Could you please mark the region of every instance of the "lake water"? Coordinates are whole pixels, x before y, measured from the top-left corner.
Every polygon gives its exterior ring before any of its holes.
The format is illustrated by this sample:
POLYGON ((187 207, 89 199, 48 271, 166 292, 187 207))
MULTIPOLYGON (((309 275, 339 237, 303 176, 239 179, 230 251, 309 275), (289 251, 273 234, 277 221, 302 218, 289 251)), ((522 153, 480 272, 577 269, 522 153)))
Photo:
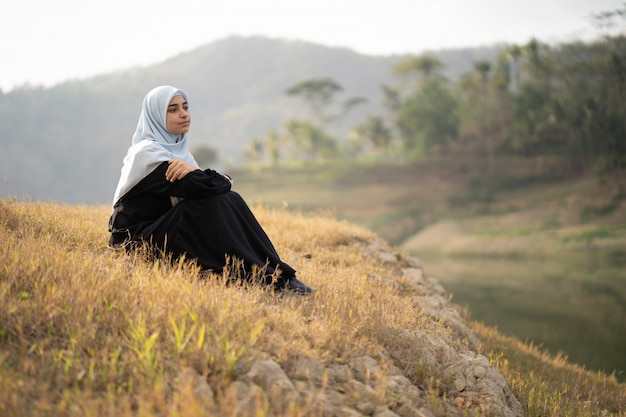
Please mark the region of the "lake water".
POLYGON ((418 256, 424 264, 426 273, 439 279, 448 292, 453 295, 453 302, 468 309, 472 319, 498 328, 499 332, 540 346, 552 353, 563 352, 570 360, 592 370, 614 371, 619 380, 626 381, 626 265, 591 259, 576 259, 567 261, 480 259, 455 259, 418 256))

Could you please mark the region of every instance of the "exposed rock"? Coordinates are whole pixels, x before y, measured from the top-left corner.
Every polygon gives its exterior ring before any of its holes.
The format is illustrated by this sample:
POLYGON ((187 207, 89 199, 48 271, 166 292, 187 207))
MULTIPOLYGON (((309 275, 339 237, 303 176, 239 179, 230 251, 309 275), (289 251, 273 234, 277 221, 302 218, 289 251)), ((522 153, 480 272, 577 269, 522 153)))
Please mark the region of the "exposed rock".
MULTIPOLYGON (((387 391, 390 395, 390 399, 389 402, 392 408, 404 409, 419 405, 422 397, 420 390, 415 386, 405 377, 401 375, 394 375, 387 378, 387 391)), ((398 411, 400 415, 404 414, 398 411)))
POLYGON ((205 378, 193 369, 188 367, 184 367, 178 370, 178 376, 180 388, 190 387, 195 396, 201 399, 205 406, 209 407, 214 405, 214 394, 207 382, 205 378))
POLYGON ((297 358, 294 369, 291 373, 291 378, 299 380, 310 381, 319 386, 323 381, 326 370, 323 364, 316 360, 310 357, 301 356, 297 358))
POLYGON ((489 363, 486 357, 469 352, 459 356, 458 361, 451 364, 444 370, 444 374, 452 378, 454 389, 452 393, 457 400, 461 397, 463 407, 479 405, 482 410, 505 410, 506 416, 520 415, 522 411, 521 406, 511 391, 505 380, 489 363))
POLYGON ((416 417, 435 417, 431 410, 428 409, 423 407, 418 410, 418 415, 417 413, 416 417))
POLYGON ((342 417, 363 417, 363 414, 359 412, 356 410, 343 406, 345 407, 338 407, 339 412, 337 414, 333 414, 333 416, 342 417))
POLYGON ((330 382, 333 382, 338 384, 345 383, 353 379, 353 375, 351 370, 348 365, 331 365, 327 370, 329 377, 330 382))
POLYGON ((276 413, 283 415, 298 401, 299 395, 292 382, 277 363, 271 360, 265 360, 254 363, 249 371, 241 380, 254 384, 258 386, 267 394, 272 410, 276 413))
POLYGON ((365 400, 357 402, 357 403, 355 408, 360 412, 366 415, 371 415, 375 412, 377 408, 375 404, 369 401, 365 400))
MULTIPOLYGON (((521 405, 508 386, 506 381, 484 356, 475 354, 479 341, 473 332, 464 324, 457 307, 450 302, 443 287, 436 278, 428 276, 424 271, 419 261, 399 255, 395 267, 402 271, 402 279, 415 293, 414 302, 426 313, 449 329, 453 338, 465 343, 453 348, 443 339, 435 335, 423 332, 405 333, 405 337, 414 337, 420 359, 424 365, 439 372, 446 379, 452 379, 449 396, 455 399, 454 405, 459 408, 473 407, 485 412, 489 411, 509 416, 520 416, 523 412, 521 405)), ((377 249, 381 253, 388 254, 381 242, 371 242, 366 250, 372 257, 377 249)), ((393 267, 389 255, 384 255, 386 266, 393 267)))
POLYGON ((400 417, 399 415, 395 413, 388 409, 380 409, 373 414, 374 417, 400 417))
POLYGON ((267 397, 264 391, 259 387, 255 385, 251 385, 239 380, 233 382, 228 388, 225 397, 229 403, 229 405, 233 412, 232 415, 243 415, 250 416, 255 415, 259 403, 263 403, 267 401, 267 397))
POLYGON ((393 264, 397 262, 397 259, 395 255, 391 253, 387 252, 380 252, 378 255, 378 259, 385 263, 393 264))
POLYGON ((377 373, 379 372, 379 366, 377 361, 370 357, 366 356, 353 359, 350 363, 350 366, 354 373, 357 380, 366 384, 376 380, 377 373))

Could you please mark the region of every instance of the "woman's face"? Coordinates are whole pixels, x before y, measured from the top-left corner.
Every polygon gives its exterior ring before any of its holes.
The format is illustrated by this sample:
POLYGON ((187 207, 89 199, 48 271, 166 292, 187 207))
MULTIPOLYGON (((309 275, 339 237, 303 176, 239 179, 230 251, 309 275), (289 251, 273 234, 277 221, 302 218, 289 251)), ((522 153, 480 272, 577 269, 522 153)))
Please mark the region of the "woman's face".
POLYGON ((188 104, 182 95, 176 95, 171 100, 167 110, 166 121, 166 127, 169 132, 173 134, 182 134, 188 132, 190 125, 190 114, 188 110, 188 104))

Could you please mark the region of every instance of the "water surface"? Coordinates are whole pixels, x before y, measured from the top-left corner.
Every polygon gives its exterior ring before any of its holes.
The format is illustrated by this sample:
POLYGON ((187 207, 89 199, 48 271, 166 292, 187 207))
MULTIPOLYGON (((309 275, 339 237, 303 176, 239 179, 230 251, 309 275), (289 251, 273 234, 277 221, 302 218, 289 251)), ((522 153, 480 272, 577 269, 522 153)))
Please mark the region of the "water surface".
POLYGON ((595 259, 546 260, 456 259, 418 256, 424 264, 426 273, 437 278, 453 297, 453 302, 469 309, 472 319, 498 328, 500 332, 540 346, 554 354, 562 351, 570 360, 592 370, 602 370, 608 373, 615 372, 619 380, 626 381, 626 266, 595 259))

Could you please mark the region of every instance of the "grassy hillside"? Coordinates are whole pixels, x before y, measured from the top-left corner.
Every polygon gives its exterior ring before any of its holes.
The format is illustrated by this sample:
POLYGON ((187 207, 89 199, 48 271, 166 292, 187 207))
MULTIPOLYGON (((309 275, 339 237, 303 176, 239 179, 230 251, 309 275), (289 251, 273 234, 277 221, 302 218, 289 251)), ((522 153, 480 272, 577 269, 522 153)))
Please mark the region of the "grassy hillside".
MULTIPOLYGON (((368 398, 376 407, 367 412, 361 399, 342 392, 347 406, 361 407, 361 414, 374 414, 374 410, 401 402, 387 384, 394 369, 426 393, 418 400, 434 415, 450 415, 442 407, 451 381, 421 365, 415 346, 399 343, 389 333, 390 328, 412 332, 434 333, 449 341, 450 331, 424 313, 405 286, 383 286, 371 278, 388 272, 378 259, 369 256, 363 248, 377 237, 372 232, 323 214, 310 215, 253 207, 284 259, 297 268, 302 279, 319 290, 311 297, 279 297, 258 287, 225 286, 219 276, 200 281, 192 264, 148 260, 139 253, 131 255, 111 250, 106 246, 108 207, 72 206, 0 200, 0 335, 0 414, 4 416, 77 416, 272 415, 271 392, 249 391, 249 408, 236 415, 242 377, 252 361, 261 358, 277 361, 291 378, 299 372, 302 357, 330 366, 345 364, 360 356, 385 358, 368 398)), ((626 415, 626 387, 610 376, 589 372, 474 322, 470 324, 480 340, 477 347, 506 379, 528 416, 558 415, 569 416, 626 415)), ((329 388, 327 379, 316 381, 301 376, 295 387, 299 400, 291 404, 290 415, 324 415, 315 402, 329 388)), ((490 415, 489 411, 477 404, 459 404, 458 415, 490 415)))

